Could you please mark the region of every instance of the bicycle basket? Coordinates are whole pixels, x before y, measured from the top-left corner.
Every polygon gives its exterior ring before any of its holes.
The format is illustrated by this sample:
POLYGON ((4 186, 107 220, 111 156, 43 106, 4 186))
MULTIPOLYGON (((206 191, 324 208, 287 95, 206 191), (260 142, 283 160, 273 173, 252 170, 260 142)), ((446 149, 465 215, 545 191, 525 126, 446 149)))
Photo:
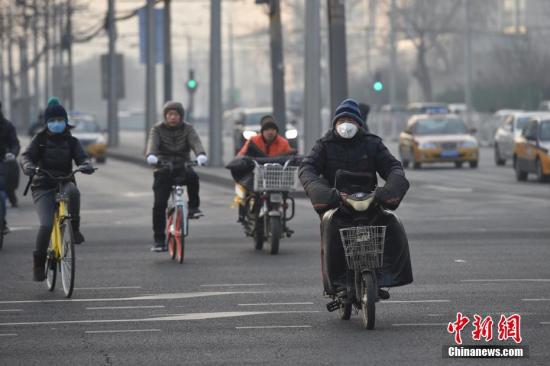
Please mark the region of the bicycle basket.
POLYGON ((294 191, 297 187, 297 178, 298 166, 288 166, 285 168, 277 163, 272 165, 262 165, 255 167, 254 174, 254 191, 294 191))
POLYGON ((339 230, 344 249, 347 265, 350 270, 354 270, 377 269, 381 267, 383 262, 383 257, 386 226, 357 226, 345 228, 339 230))

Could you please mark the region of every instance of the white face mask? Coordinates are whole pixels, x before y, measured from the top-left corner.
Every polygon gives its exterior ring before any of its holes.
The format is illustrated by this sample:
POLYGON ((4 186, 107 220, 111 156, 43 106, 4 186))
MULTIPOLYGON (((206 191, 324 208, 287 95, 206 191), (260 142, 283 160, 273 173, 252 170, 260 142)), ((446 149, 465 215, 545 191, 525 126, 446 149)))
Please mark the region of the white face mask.
POLYGON ((354 137, 358 130, 358 128, 356 124, 349 122, 345 122, 336 126, 336 130, 339 135, 343 138, 348 139, 350 139, 354 137))

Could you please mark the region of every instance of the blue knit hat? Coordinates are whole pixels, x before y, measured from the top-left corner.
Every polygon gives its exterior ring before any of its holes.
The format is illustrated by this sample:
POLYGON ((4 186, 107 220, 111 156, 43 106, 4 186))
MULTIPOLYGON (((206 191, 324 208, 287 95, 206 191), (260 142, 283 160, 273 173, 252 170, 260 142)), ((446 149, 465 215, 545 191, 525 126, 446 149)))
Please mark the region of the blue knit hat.
POLYGON ((342 117, 348 117, 354 119, 359 125, 361 128, 365 125, 361 115, 358 103, 352 99, 347 99, 342 101, 336 109, 334 115, 332 122, 332 126, 334 127, 337 120, 342 117))
POLYGON ((67 123, 68 121, 68 116, 66 110, 60 103, 57 97, 51 97, 48 101, 48 105, 44 113, 44 121, 47 123, 49 119, 58 118, 63 118, 67 123))

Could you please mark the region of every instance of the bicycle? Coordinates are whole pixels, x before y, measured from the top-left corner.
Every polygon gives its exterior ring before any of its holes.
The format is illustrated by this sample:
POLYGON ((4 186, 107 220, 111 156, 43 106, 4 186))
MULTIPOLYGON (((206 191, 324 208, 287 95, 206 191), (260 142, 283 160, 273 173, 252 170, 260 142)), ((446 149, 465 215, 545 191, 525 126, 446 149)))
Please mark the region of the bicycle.
MULTIPOLYGON (((63 192, 63 183, 73 178, 76 173, 81 172, 81 169, 75 169, 69 175, 61 177, 56 177, 46 170, 37 168, 36 173, 44 174, 57 182, 55 201, 56 207, 50 241, 47 252, 45 268, 46 274, 46 284, 49 291, 54 291, 56 283, 57 273, 58 268, 61 273, 61 277, 64 293, 67 298, 71 297, 74 288, 75 274, 75 262, 76 256, 74 246, 74 238, 72 226, 72 218, 68 210, 69 198, 67 194, 63 192)), ((32 179, 32 175, 24 193, 26 195, 32 179)))
MULTIPOLYGON (((174 182, 170 195, 170 200, 166 212, 166 244, 168 248, 168 252, 171 259, 176 259, 180 264, 184 262, 185 248, 185 239, 188 235, 189 227, 188 219, 200 218, 196 216, 189 217, 187 205, 184 198, 185 190, 185 179, 182 177, 177 177, 174 182)), ((196 161, 191 161, 180 164, 175 164, 171 162, 160 162, 158 165, 162 168, 168 169, 171 173, 176 169, 180 167, 186 168, 198 165, 196 161)))

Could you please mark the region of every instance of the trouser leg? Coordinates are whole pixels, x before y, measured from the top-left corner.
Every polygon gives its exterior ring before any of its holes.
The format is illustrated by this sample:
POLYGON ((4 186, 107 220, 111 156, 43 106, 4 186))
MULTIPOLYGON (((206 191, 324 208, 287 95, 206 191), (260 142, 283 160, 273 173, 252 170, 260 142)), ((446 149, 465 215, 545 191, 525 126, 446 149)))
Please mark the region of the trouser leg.
POLYGON ((190 208, 197 208, 200 206, 199 187, 200 187, 199 182, 199 178, 196 172, 192 168, 188 168, 186 172, 185 179, 186 184, 188 193, 189 202, 188 204, 190 208))
POLYGON ((68 211, 72 218, 72 227, 74 233, 80 233, 80 193, 77 187, 73 182, 68 182, 63 187, 63 192, 67 194, 69 199, 68 211))
POLYGON ((155 178, 153 187, 154 195, 154 203, 152 216, 154 236, 154 241, 165 241, 166 210, 167 206, 167 202, 170 196, 171 185, 170 182, 170 177, 162 172, 155 172, 155 178))
POLYGON ((347 264, 346 264, 344 251, 341 242, 338 229, 333 217, 326 216, 322 218, 321 227, 321 255, 323 282, 326 293, 333 294, 340 289, 345 288, 346 284, 346 280, 347 264))
POLYGON ((37 255, 45 257, 48 246, 54 219, 55 207, 55 192, 51 190, 49 191, 34 191, 33 196, 40 224, 36 239, 35 248, 35 252, 37 255))

